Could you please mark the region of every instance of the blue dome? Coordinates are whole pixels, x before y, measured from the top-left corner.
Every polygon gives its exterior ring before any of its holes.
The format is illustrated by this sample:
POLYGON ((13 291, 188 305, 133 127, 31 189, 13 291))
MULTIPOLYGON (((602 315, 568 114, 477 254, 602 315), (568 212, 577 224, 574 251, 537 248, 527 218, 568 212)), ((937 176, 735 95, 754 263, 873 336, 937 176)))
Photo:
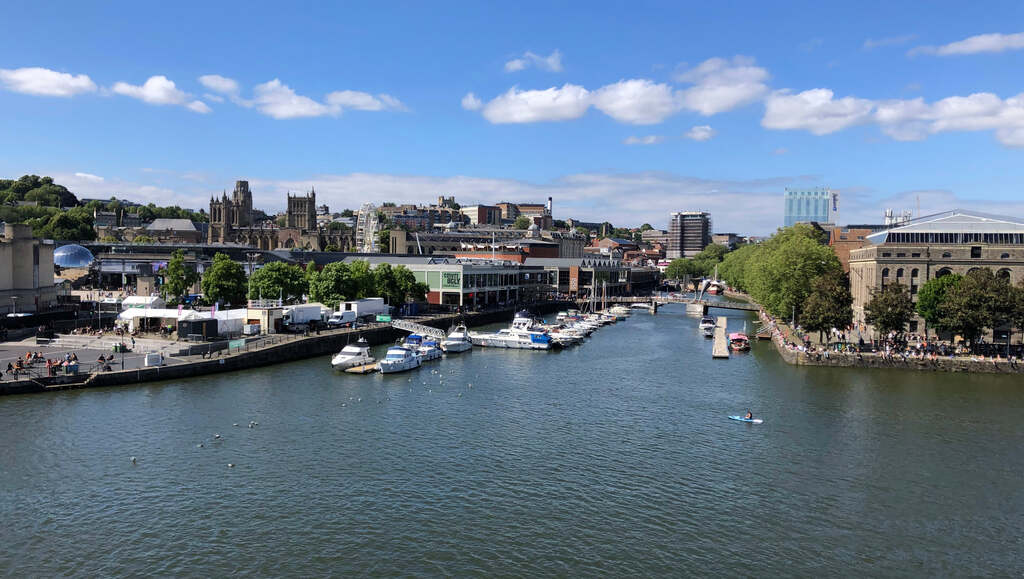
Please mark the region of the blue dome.
POLYGON ((68 244, 57 248, 54 252, 54 264, 63 268, 83 268, 87 267, 93 262, 94 258, 93 254, 86 248, 76 244, 68 244))

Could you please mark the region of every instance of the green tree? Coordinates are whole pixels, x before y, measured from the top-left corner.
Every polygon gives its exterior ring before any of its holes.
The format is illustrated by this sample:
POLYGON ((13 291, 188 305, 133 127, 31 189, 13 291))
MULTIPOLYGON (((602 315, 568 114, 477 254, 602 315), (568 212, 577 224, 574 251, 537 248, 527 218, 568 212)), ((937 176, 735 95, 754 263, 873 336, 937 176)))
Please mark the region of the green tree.
POLYGON ((163 280, 161 287, 161 293, 169 303, 178 303, 184 298, 199 279, 199 275, 192 266, 186 263, 184 253, 181 249, 177 249, 173 253, 166 267, 161 269, 159 273, 163 280))
POLYGON ((1024 332, 1024 279, 1016 286, 1011 287, 1011 291, 1009 303, 1010 307, 1008 319, 1011 323, 1011 332, 1009 337, 1012 338, 1012 329, 1015 328, 1024 332))
POLYGON ((532 222, 528 217, 520 215, 522 216, 517 217, 514 223, 514 227, 520 230, 524 230, 528 229, 532 222))
POLYGON ((640 231, 642 232, 652 230, 654 229, 653 226, 648 223, 645 223, 640 226, 640 231))
POLYGON ((376 291, 381 297, 384 297, 387 303, 392 305, 399 304, 405 299, 399 282, 391 265, 387 263, 381 263, 374 268, 373 272, 376 291))
POLYGON ((905 285, 896 283, 888 285, 873 294, 871 299, 865 306, 865 320, 875 328, 880 334, 885 335, 891 332, 902 334, 913 316, 914 308, 913 303, 905 285))
POLYGON ((34 234, 40 237, 59 240, 74 241, 90 240, 95 239, 95 232, 90 224, 75 218, 66 213, 61 212, 54 214, 43 226, 38 228, 33 224, 34 234))
POLYGON ((258 269, 251 275, 249 283, 249 299, 275 299, 279 297, 288 302, 293 302, 308 291, 308 283, 303 269, 298 266, 276 261, 265 265, 258 269))
POLYGON ((241 264, 234 261, 226 254, 219 252, 215 254, 212 265, 203 272, 201 284, 204 296, 209 303, 220 302, 233 305, 238 305, 244 303, 246 294, 246 285, 247 279, 241 264))
POLYGON ((325 252, 337 252, 340 250, 339 249, 336 245, 330 244, 326 246, 325 246, 323 250, 325 252))
POLYGON ((774 315, 784 319, 793 315, 798 319, 810 293, 810 284, 813 279, 830 272, 842 272, 842 267, 831 248, 820 243, 820 236, 810 226, 799 225, 781 229, 755 252, 757 259, 748 259, 743 272, 744 289, 759 303, 774 315))
POLYGON ((404 302, 410 299, 414 301, 425 301, 429 288, 425 283, 417 282, 414 273, 403 265, 399 265, 393 268, 393 274, 402 296, 399 302, 404 302))
POLYGON ((377 251, 380 253, 390 253, 390 229, 385 229, 377 232, 377 251))
POLYGON ((944 298, 938 308, 938 326, 961 336, 973 345, 986 328, 993 328, 1013 317, 1013 293, 1008 280, 994 275, 990 269, 977 269, 969 272, 957 283, 947 288, 944 298))
POLYGON ((823 333, 835 328, 840 329, 848 327, 852 322, 853 317, 852 304, 853 299, 849 287, 848 277, 840 272, 829 272, 813 280, 811 284, 811 292, 804 307, 801 319, 801 325, 809 331, 819 331, 819 342, 823 333))
POLYGON ((344 209, 341 213, 341 217, 354 217, 355 215, 354 211, 351 209, 344 209))
POLYGON ((147 235, 140 235, 133 238, 132 242, 140 244, 148 244, 155 243, 155 239, 147 235))
POLYGON ((753 244, 748 244, 740 247, 726 254, 719 267, 719 276, 730 285, 743 291, 748 291, 747 279, 745 273, 749 262, 753 260, 762 246, 753 244))
POLYGON ((703 276, 711 275, 716 265, 718 265, 729 251, 726 246, 718 244, 710 244, 693 258, 696 266, 703 276))
POLYGON ((671 261, 666 270, 665 275, 667 279, 683 280, 688 276, 690 277, 702 275, 701 270, 694 260, 685 258, 678 258, 671 261))
POLYGON ((346 291, 344 293, 349 300, 371 297, 379 297, 376 285, 375 277, 368 261, 362 260, 357 260, 348 265, 348 283, 346 291))
POLYGON ((309 294, 311 299, 335 309, 341 301, 346 301, 352 294, 349 273, 349 267, 343 262, 334 262, 327 265, 311 279, 309 287, 309 294))
POLYGON ((927 335, 928 327, 939 328, 940 316, 940 306, 944 301, 948 289, 961 281, 963 276, 956 274, 951 274, 931 279, 921 286, 918 292, 916 306, 916 311, 925 321, 925 334, 927 335))

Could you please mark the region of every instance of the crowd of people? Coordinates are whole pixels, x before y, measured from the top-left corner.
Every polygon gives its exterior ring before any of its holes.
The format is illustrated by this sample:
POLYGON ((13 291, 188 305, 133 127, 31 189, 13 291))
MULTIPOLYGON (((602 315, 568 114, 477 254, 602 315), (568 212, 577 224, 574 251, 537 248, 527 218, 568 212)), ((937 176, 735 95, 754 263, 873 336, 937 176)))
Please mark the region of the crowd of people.
POLYGON ((30 373, 31 369, 41 363, 45 366, 46 376, 56 376, 58 372, 71 373, 77 371, 78 361, 77 353, 69 352, 53 359, 45 357, 42 353, 29 351, 23 356, 13 361, 8 363, 5 374, 17 380, 21 374, 30 373))

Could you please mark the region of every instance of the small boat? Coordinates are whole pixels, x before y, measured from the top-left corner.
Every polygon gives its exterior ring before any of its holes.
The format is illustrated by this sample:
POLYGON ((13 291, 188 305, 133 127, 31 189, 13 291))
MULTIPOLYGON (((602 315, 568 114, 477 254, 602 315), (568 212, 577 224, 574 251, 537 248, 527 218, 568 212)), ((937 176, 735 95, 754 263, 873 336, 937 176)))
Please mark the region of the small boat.
POLYGON ((441 348, 447 353, 454 353, 467 351, 472 348, 472 343, 469 338, 469 333, 467 328, 463 323, 451 329, 446 337, 441 343, 441 348))
POLYGON ((734 351, 750 351, 750 344, 749 339, 745 333, 731 333, 729 336, 729 348, 734 351))
POLYGON ((734 416, 732 415, 727 418, 738 421, 754 424, 762 424, 764 420, 760 419, 754 418, 749 419, 742 416, 734 416))
POLYGON ((499 330, 493 333, 470 333, 470 339, 474 345, 489 347, 497 347, 517 349, 539 349, 546 350, 551 348, 553 339, 545 332, 534 329, 536 321, 530 313, 525 311, 519 311, 515 316, 509 328, 499 330))
POLYGON ((421 364, 421 359, 418 353, 408 348, 400 346, 394 346, 389 348, 384 359, 378 363, 381 373, 394 373, 418 368, 421 364))
POLYGON ((716 327, 717 321, 713 316, 705 316, 700 319, 699 328, 703 330, 709 328, 713 329, 716 327))
POLYGON ((337 370, 344 370, 352 367, 373 364, 375 360, 369 353, 370 344, 362 337, 354 343, 346 345, 341 351, 332 358, 331 363, 333 368, 337 370))
POLYGON ((623 320, 627 319, 632 312, 631 308, 621 305, 617 305, 609 308, 608 313, 614 316, 619 320, 623 320))
POLYGON ((418 349, 418 353, 422 362, 434 360, 442 358, 443 352, 438 341, 431 339, 423 341, 418 349))
POLYGON ((714 336, 715 328, 713 327, 703 327, 701 330, 704 337, 707 338, 713 338, 714 336))

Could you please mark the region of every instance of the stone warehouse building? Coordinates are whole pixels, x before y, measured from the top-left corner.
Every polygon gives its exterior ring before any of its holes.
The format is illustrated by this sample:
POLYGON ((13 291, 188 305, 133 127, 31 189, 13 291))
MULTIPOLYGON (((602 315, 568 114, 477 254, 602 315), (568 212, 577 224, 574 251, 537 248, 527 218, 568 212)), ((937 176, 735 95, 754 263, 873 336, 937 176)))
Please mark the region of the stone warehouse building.
MULTIPOLYGON (((900 225, 865 236, 868 246, 849 252, 849 270, 855 322, 864 322, 864 307, 875 292, 892 283, 906 284, 915 303, 920 287, 929 280, 953 273, 964 274, 976 269, 987 268, 1015 285, 1024 280, 1024 220, 958 209, 911 220, 900 225)), ((916 316, 907 329, 911 332, 924 332, 924 320, 916 316)), ((1005 340, 1005 332, 996 329, 994 341, 1005 340)))
POLYGON ((315 189, 304 195, 288 195, 284 228, 267 221, 255 222, 253 216, 252 197, 248 181, 241 180, 236 182, 231 198, 224 192, 221 198, 210 197, 210 221, 207 238, 207 243, 238 243, 265 250, 300 248, 321 251, 330 245, 340 250, 351 250, 354 241, 350 232, 330 231, 317 226, 315 189))

